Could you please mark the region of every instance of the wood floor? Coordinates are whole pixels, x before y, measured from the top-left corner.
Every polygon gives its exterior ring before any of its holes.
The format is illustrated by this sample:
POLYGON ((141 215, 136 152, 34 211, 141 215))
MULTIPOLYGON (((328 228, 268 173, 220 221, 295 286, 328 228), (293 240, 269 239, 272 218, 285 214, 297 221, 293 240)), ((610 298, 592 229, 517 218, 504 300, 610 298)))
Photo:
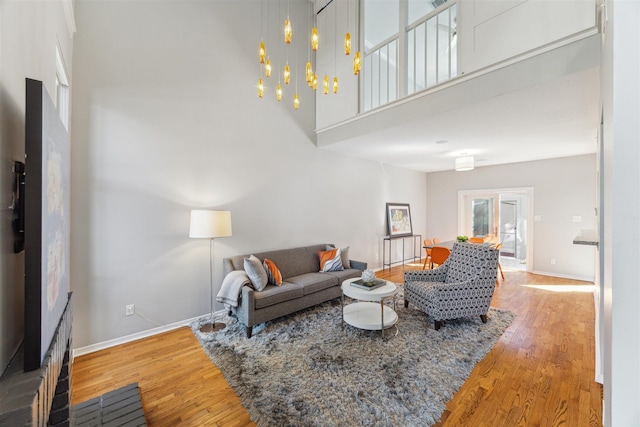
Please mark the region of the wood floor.
MULTIPOLYGON (((505 269, 506 279, 497 288, 491 305, 513 311, 518 317, 486 357, 476 366, 468 380, 448 404, 438 426, 602 426, 602 387, 594 381, 594 311, 592 294, 584 289, 589 283, 529 274, 505 269)), ((239 400, 220 372, 210 361, 188 328, 180 329, 75 358, 73 366, 73 403, 78 403, 129 383, 138 381, 149 426, 254 426, 239 400)), ((397 266, 386 272, 378 272, 378 277, 402 283, 404 269, 421 268, 422 264, 397 266)))

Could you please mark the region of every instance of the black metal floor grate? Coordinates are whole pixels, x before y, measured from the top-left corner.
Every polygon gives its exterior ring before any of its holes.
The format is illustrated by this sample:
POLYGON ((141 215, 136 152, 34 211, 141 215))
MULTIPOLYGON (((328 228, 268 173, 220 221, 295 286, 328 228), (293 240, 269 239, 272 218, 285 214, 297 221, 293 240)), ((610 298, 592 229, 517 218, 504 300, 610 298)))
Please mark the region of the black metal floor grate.
POLYGON ((147 426, 139 390, 137 383, 133 383, 100 396, 72 406, 71 409, 71 426, 82 427, 107 426, 110 427, 125 426, 129 427, 138 426, 147 426))

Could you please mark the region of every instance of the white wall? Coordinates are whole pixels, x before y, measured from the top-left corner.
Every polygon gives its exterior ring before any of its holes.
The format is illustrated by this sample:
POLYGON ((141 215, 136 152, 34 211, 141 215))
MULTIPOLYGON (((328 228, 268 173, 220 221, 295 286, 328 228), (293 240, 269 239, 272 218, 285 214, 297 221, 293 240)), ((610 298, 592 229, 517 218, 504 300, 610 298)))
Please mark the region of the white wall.
POLYGON ((468 73, 558 41, 595 27, 596 19, 596 2, 592 0, 566 0, 562 1, 542 0, 467 0, 459 2, 459 56, 458 75, 468 73))
MULTIPOLYGON (((230 0, 210 2, 194 1, 93 1, 76 3, 77 33, 74 60, 74 112, 72 124, 72 242, 71 284, 74 294, 74 347, 83 347, 208 313, 209 290, 208 241, 188 239, 190 208, 231 209, 234 237, 216 239, 215 293, 222 280, 221 257, 322 242, 350 245, 352 258, 368 261, 373 268, 380 263, 380 241, 385 232, 385 202, 411 202, 415 232, 424 234, 426 211, 426 174, 345 157, 316 148, 314 141, 315 109, 311 91, 305 85, 300 110, 294 111, 290 102, 275 102, 272 81, 264 99, 257 98, 255 86, 260 73, 256 50, 261 36, 259 2, 230 0), (152 321, 124 316, 125 304, 135 304, 136 311, 152 321)), ((290 2, 292 22, 305 22, 308 11, 306 2, 290 2)), ((299 46, 298 58, 306 58, 306 45, 299 46)))
POLYGON ((541 221, 530 224, 533 228, 533 245, 533 272, 593 281, 595 255, 592 247, 573 245, 572 241, 581 229, 595 229, 596 155, 580 156, 476 168, 467 172, 440 172, 427 174, 427 231, 429 237, 438 237, 444 240, 453 239, 457 234, 458 190, 498 189, 522 187, 533 187, 533 215, 541 215, 541 221), (582 216, 582 223, 571 222, 574 215, 582 216), (554 266, 550 262, 551 257, 557 261, 554 266))
POLYGON ((604 203, 604 234, 601 238, 601 247, 604 252, 603 314, 600 318, 604 325, 604 426, 640 426, 640 407, 637 402, 640 391, 640 289, 638 285, 640 274, 640 174, 637 164, 640 160, 640 126, 638 120, 640 116, 640 58, 640 2, 626 0, 607 1, 608 22, 603 44, 602 93, 604 120, 604 160, 603 164, 604 186, 602 195, 604 203))
POLYGON ((0 167, 0 375, 23 339, 24 311, 24 253, 13 254, 12 210, 8 208, 12 203, 12 170, 14 161, 24 161, 24 150, 25 78, 41 80, 54 100, 56 65, 56 46, 59 46, 69 71, 72 59, 72 38, 65 16, 65 9, 62 1, 40 1, 0 0, 0 155, 2 160, 0 167))

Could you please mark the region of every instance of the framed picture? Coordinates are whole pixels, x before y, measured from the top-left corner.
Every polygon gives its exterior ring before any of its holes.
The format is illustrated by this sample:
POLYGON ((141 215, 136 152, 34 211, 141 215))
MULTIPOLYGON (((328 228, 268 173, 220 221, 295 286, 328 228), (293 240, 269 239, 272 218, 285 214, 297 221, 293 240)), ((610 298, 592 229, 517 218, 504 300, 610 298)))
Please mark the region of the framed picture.
POLYGON ((410 209, 410 205, 405 203, 386 203, 387 224, 388 234, 391 237, 413 236, 410 209))
POLYGON ((70 172, 70 146, 68 133, 61 120, 58 112, 41 81, 26 79, 25 134, 25 214, 24 218, 25 242, 25 321, 24 350, 24 371, 39 369, 51 345, 68 302, 69 295, 70 172))

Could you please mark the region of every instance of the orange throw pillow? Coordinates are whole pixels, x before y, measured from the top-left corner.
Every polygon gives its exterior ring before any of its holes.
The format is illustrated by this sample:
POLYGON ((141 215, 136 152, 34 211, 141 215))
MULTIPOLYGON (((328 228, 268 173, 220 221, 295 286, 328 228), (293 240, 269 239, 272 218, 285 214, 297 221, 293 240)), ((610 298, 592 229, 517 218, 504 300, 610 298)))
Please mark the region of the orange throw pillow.
POLYGON ((268 259, 264 259, 263 266, 267 274, 268 278, 268 283, 273 285, 282 286, 282 276, 279 270, 274 262, 268 259))
POLYGON ((338 248, 330 250, 318 252, 320 263, 320 272, 340 271, 344 270, 341 260, 341 250, 338 248))

